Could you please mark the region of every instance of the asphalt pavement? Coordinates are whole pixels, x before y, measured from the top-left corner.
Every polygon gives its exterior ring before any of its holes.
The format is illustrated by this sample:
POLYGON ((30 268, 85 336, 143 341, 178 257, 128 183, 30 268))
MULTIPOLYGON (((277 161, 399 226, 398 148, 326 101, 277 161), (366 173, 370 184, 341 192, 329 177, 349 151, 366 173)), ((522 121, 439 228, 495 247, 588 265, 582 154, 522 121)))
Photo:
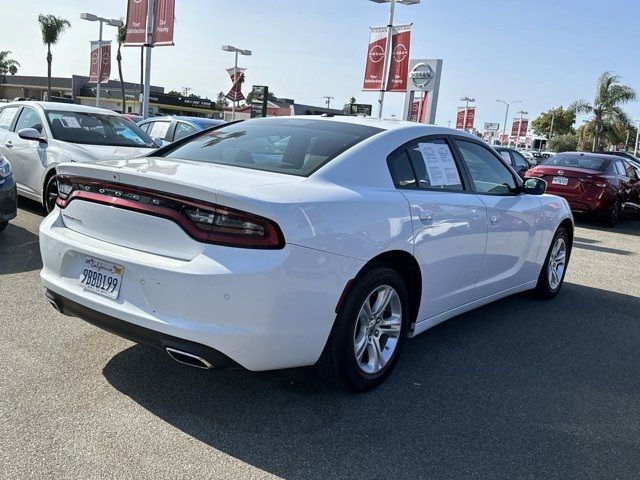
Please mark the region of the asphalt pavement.
POLYGON ((396 371, 384 386, 365 395, 350 395, 327 388, 310 368, 266 373, 202 371, 178 365, 160 352, 120 339, 82 321, 59 314, 45 301, 38 275, 41 266, 37 233, 44 212, 32 202, 21 201, 19 215, 0 236, 0 478, 195 478, 240 479, 274 478, 301 479, 570 479, 639 478, 640 469, 640 220, 628 219, 613 230, 580 221, 564 290, 555 300, 543 302, 521 294, 452 319, 409 341, 396 371))

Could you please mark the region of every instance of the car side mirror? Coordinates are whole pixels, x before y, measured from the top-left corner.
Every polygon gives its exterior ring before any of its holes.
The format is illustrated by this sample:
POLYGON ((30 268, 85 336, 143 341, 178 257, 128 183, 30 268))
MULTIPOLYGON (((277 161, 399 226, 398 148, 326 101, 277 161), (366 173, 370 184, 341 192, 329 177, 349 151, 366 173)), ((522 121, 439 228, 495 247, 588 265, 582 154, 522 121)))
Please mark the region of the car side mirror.
POLYGON ((47 143, 47 139, 42 136, 40 132, 34 128, 25 128, 18 131, 18 135, 21 139, 37 141, 41 143, 47 143))
POLYGON ((168 142, 165 142, 165 140, 159 137, 153 137, 152 139, 157 147, 161 148, 162 147, 168 144, 168 142))
POLYGON ((534 195, 541 195, 545 193, 547 186, 547 182, 539 178, 527 178, 524 182, 523 188, 523 192, 527 194, 534 195))

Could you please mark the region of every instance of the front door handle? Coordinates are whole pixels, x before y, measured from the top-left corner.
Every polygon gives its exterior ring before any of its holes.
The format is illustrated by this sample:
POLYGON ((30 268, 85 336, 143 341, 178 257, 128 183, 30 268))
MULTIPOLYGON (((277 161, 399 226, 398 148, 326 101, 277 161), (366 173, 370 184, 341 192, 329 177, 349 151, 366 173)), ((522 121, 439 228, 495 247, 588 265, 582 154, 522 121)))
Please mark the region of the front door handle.
POLYGON ((13 148, 13 144, 12 141, 7 141, 5 144, 6 147, 9 148, 13 148))
POLYGON ((433 220, 434 216, 432 212, 424 211, 420 211, 419 215, 419 219, 422 223, 427 224, 431 223, 433 220))
POLYGON ((500 220, 499 216, 497 215, 492 215, 489 220, 491 226, 496 226, 499 224, 500 220))

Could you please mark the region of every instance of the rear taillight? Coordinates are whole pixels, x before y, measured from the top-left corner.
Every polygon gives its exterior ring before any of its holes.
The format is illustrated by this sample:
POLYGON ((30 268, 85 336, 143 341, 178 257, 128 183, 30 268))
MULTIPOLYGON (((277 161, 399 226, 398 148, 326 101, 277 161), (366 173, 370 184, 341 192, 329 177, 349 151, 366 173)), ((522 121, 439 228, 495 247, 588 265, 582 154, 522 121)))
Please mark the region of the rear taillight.
POLYGON ((543 177, 544 175, 544 173, 534 168, 533 169, 529 169, 526 173, 527 176, 530 177, 543 177))
POLYGON ((589 177, 585 178, 579 178, 580 182, 587 184, 590 184, 600 188, 604 188, 608 186, 609 184, 608 180, 600 178, 594 178, 589 177))
POLYGON ((280 229, 276 223, 258 215, 200 201, 146 189, 125 185, 105 182, 83 178, 58 175, 58 195, 57 204, 62 210, 73 200, 80 199, 168 219, 178 224, 188 235, 197 240, 206 243, 237 247, 271 249, 279 249, 284 247, 284 239, 280 229))

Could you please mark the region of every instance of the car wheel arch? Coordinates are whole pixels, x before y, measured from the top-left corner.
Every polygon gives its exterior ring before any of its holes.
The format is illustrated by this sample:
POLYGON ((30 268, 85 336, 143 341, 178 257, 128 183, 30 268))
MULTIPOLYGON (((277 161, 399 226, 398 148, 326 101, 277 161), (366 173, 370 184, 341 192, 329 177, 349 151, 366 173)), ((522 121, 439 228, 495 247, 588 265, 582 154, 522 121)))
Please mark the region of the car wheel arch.
POLYGON ((51 177, 56 175, 56 171, 55 167, 51 167, 44 173, 41 191, 41 201, 44 206, 45 201, 46 189, 48 183, 51 177))
POLYGON ((416 321, 421 302, 422 292, 422 276, 419 264, 413 255, 406 251, 402 250, 392 250, 380 254, 368 261, 360 270, 355 277, 346 284, 344 290, 336 307, 336 314, 354 282, 366 272, 374 268, 381 267, 387 267, 395 271, 400 275, 404 282, 408 292, 411 305, 410 320, 409 325, 411 330, 416 321))

